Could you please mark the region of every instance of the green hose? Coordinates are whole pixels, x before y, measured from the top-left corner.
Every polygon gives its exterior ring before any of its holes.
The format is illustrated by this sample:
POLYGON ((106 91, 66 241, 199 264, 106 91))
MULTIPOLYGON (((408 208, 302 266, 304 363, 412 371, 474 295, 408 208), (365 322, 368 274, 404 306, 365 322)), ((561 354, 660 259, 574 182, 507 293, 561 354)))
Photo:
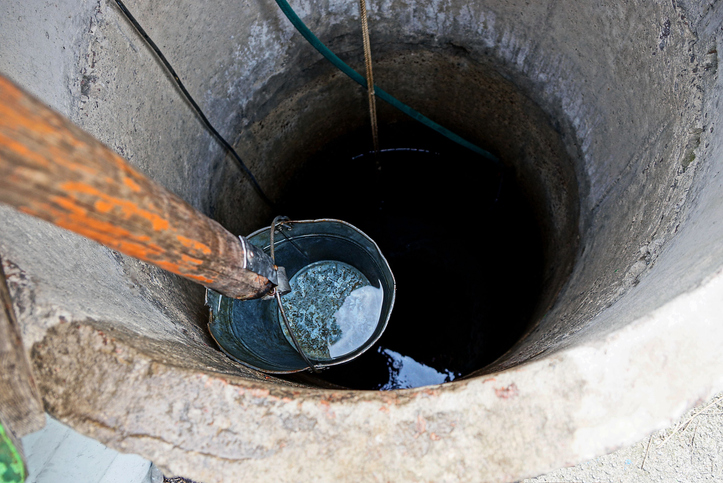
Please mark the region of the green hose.
POLYGON ((13 443, 9 435, 0 421, 0 483, 24 483, 26 476, 26 470, 22 458, 13 443))
MULTIPOLYGON (((344 62, 318 39, 297 15, 286 0, 276 0, 276 3, 302 36, 320 53, 336 67, 353 80, 367 89, 366 79, 344 62)), ((487 151, 471 143, 428 118, 395 98, 382 89, 375 85, 374 89, 376 96, 409 116, 462 146, 498 164, 500 159, 487 151)))

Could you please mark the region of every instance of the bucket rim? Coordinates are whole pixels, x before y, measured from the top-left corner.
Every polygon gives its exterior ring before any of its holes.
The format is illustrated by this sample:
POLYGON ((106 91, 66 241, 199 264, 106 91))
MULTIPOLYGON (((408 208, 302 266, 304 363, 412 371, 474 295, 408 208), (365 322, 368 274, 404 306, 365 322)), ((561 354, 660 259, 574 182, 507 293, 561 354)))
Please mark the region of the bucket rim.
MULTIPOLYGON (((319 360, 309 357, 313 364, 313 368, 306 366, 299 368, 278 368, 260 367, 251 362, 243 360, 236 355, 231 354, 219 341, 213 330, 216 320, 213 309, 209 303, 209 294, 212 298, 220 297, 219 301, 226 299, 233 303, 232 299, 225 297, 210 289, 206 291, 206 304, 209 308, 210 316, 208 324, 210 334, 220 350, 231 359, 248 368, 270 374, 289 374, 301 372, 311 369, 321 369, 349 362, 360 356, 375 345, 386 331, 396 300, 397 283, 389 263, 376 242, 359 228, 345 221, 331 218, 322 218, 318 219, 290 220, 281 222, 277 225, 306 225, 310 226, 322 224, 338 225, 362 238, 368 246, 359 246, 360 250, 373 251, 374 257, 382 270, 386 279, 381 286, 387 286, 384 295, 389 297, 387 313, 381 316, 374 335, 361 346, 362 350, 356 350, 332 360, 319 360)), ((245 237, 251 243, 262 241, 257 247, 267 253, 270 249, 270 242, 267 238, 271 228, 267 226, 259 229, 245 237)), ((312 236, 316 234, 310 233, 301 236, 312 236)), ((350 237, 346 241, 355 242, 350 237)), ((324 235, 322 232, 315 235, 324 235)), ((336 234, 328 235, 341 236, 336 234)))

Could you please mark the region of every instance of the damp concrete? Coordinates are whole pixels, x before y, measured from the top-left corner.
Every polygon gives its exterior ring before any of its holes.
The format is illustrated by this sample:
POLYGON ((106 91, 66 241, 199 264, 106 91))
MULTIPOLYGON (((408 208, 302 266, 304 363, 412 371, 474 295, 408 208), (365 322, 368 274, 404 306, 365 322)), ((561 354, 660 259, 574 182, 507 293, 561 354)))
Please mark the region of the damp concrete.
MULTIPOLYGON (((325 389, 309 383, 286 381, 244 368, 224 357, 207 334, 202 288, 1 206, 0 248, 24 339, 48 413, 114 449, 143 455, 165 471, 208 483, 234 480, 239 475, 262 481, 515 481, 588 460, 640 441, 723 389, 722 323, 723 303, 723 139, 720 134, 722 84, 718 72, 723 7, 720 3, 659 0, 619 2, 540 1, 391 0, 368 5, 378 84, 419 111, 498 154, 534 201, 538 218, 547 219, 545 293, 519 341, 493 364, 446 384, 386 392, 325 389)), ((0 3, 0 71, 128 159, 135 167, 240 235, 268 224, 273 216, 210 138, 151 53, 109 0, 32 1, 0 3)), ((341 77, 302 40, 272 2, 129 2, 128 6, 166 54, 220 133, 232 140, 271 198, 279 198, 293 177, 319 148, 368 122, 364 92, 341 77)), ((314 32, 355 67, 364 65, 355 3, 320 0, 294 6, 314 32)), ((467 274, 461 271, 442 295, 452 298, 467 274)), ((379 108, 392 122, 398 114, 379 108)))

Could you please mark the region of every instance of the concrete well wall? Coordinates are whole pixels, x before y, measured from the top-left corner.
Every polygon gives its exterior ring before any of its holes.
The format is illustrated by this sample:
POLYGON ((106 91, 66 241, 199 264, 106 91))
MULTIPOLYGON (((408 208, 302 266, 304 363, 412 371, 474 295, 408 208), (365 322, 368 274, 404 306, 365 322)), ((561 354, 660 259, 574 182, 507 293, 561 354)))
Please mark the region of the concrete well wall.
MULTIPOLYGON (((717 73, 723 11, 717 2, 658 1, 598 2, 579 1, 393 0, 368 5, 378 84, 419 111, 497 153, 515 172, 534 200, 546 231, 546 286, 536 316, 525 336, 497 362, 462 380, 443 385, 391 392, 324 390, 266 376, 229 361, 208 338, 202 288, 1 206, 0 248, 26 344, 49 413, 116 449, 141 454, 169 472, 211 483, 251 478, 260 481, 513 481, 584 460, 632 442, 673 420, 694 404, 723 389, 723 222, 723 139, 718 128, 723 87, 717 73)), ((259 227, 273 216, 207 133, 147 47, 109 1, 63 0, 52 3, 33 1, 0 3, 0 71, 107 144, 148 175, 239 235, 259 227)), ((164 52, 214 124, 234 143, 272 199, 281 194, 293 173, 322 145, 366 122, 365 94, 333 70, 294 30, 273 2, 129 2, 128 6, 164 52)), ((291 3, 314 32, 354 67, 363 67, 357 4, 332 0, 291 3)), ((383 106, 379 114, 392 123, 402 119, 383 106)))

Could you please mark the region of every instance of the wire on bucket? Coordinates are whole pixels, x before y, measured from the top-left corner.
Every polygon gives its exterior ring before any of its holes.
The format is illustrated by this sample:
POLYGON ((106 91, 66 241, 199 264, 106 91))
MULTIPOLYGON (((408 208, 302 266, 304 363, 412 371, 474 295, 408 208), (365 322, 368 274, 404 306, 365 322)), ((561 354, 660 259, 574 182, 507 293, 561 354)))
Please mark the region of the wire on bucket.
MULTIPOLYGON (((281 301, 281 296, 278 290, 274 290, 274 294, 282 319, 287 330, 290 335, 296 349, 313 372, 320 372, 310 360, 305 353, 295 334, 294 330, 287 317, 281 301)), ((271 224, 270 231, 270 255, 275 265, 275 246, 274 235, 278 224, 282 224, 290 220, 289 218, 284 216, 276 216, 271 224)), ((295 245, 291 240, 287 238, 293 245, 295 245)))

